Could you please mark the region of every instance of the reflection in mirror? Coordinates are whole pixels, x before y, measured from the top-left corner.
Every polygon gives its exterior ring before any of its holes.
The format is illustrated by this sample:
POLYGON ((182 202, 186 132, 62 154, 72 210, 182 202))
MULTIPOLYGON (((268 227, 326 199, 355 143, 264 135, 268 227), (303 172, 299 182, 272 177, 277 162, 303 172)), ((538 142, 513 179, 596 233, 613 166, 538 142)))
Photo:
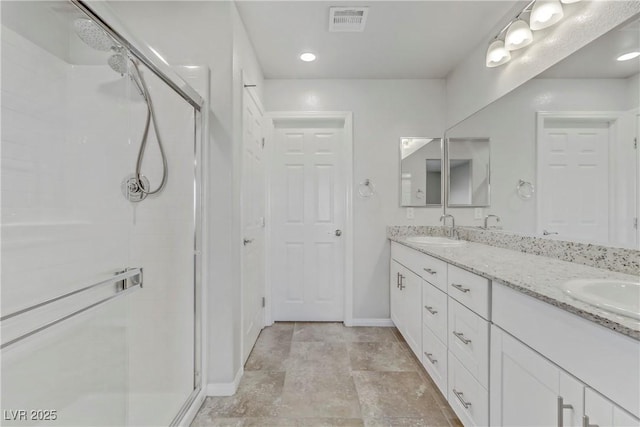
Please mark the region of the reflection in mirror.
POLYGON ((449 138, 447 142, 448 156, 448 174, 449 180, 448 191, 448 206, 456 207, 461 206, 486 207, 490 205, 490 146, 488 138, 449 138))
MULTIPOLYGON (((488 213, 500 215, 505 230, 537 236, 639 249, 640 238, 637 226, 640 179, 639 170, 640 156, 636 143, 640 126, 640 57, 624 61, 618 60, 623 54, 640 50, 640 22, 637 15, 633 21, 613 30, 447 131, 447 138, 454 139, 472 135, 483 135, 491 138, 491 209, 488 213)), ((455 213, 457 223, 478 225, 473 209, 459 209, 455 213)), ((455 196, 450 198, 450 204, 457 200, 455 196)))
POLYGON ((400 183, 400 206, 416 207, 433 206, 442 206, 442 138, 433 138, 415 137, 413 138, 401 138, 400 143, 401 170, 400 183))

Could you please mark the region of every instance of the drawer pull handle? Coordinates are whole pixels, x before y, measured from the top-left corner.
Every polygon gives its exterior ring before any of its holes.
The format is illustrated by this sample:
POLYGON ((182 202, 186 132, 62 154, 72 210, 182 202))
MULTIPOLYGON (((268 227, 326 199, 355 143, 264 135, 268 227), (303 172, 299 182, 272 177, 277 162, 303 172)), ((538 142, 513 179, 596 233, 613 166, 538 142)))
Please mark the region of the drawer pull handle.
POLYGON ((400 274, 401 273, 397 272, 397 288, 401 287, 400 286, 400 274))
POLYGON ((557 401, 557 423, 558 427, 564 427, 563 412, 565 409, 569 409, 573 410, 573 406, 570 404, 564 404, 563 398, 560 396, 558 396, 557 401))
POLYGON ((466 288, 459 284, 453 284, 452 282, 452 287, 453 287, 464 293, 470 292, 470 289, 468 288, 466 288))
POLYGON ((433 307, 429 306, 424 306, 425 309, 433 315, 437 314, 438 312, 438 311, 433 309, 433 307))
POLYGON ((456 391, 454 387, 453 392, 454 394, 458 399, 465 409, 467 409, 471 406, 471 402, 466 402, 463 397, 463 393, 461 392, 456 391))
POLYGON ((401 273, 399 276, 400 279, 399 284, 399 289, 402 290, 406 287, 403 283, 403 281, 405 278, 401 273))
POLYGON ((424 271, 432 275, 437 274, 437 271, 427 268, 423 268, 424 271))
POLYGON ((464 337, 463 333, 458 332, 454 331, 453 334, 461 341, 466 345, 467 345, 472 342, 470 339, 464 337))
POLYGON ((430 363, 435 364, 438 362, 437 359, 433 359, 432 357, 432 353, 428 353, 424 352, 425 356, 426 356, 430 363))

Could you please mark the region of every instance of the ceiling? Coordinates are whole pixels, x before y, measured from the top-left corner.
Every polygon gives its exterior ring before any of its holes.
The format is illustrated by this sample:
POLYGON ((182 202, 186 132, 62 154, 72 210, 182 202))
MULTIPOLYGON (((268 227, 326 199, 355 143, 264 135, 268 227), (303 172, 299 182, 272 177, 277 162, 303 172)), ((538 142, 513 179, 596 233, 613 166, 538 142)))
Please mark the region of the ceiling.
POLYGON ((444 78, 496 25, 517 2, 512 0, 484 1, 424 1, 350 1, 237 1, 237 6, 261 65, 266 78, 397 78, 401 79, 420 78, 444 78), (345 33, 332 33, 328 32, 329 6, 370 6, 365 32, 345 33), (307 51, 315 53, 318 60, 305 64, 299 58, 300 54, 307 51))
POLYGON ((640 57, 632 60, 624 61, 617 61, 616 58, 622 54, 632 51, 640 51, 640 20, 635 20, 602 36, 538 76, 538 78, 627 78, 640 72, 640 57))

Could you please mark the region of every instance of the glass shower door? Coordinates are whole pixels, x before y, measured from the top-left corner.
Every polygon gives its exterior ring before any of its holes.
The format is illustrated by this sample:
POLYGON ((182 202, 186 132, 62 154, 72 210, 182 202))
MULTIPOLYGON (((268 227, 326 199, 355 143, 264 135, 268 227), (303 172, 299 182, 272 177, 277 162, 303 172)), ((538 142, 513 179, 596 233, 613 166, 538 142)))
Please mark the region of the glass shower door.
MULTIPOLYGON (((117 45, 101 50, 78 34, 87 17, 72 4, 64 1, 23 2, 2 1, 2 117, 0 177, 1 219, 0 327, 2 333, 0 379, 2 425, 169 425, 195 389, 194 157, 196 140, 195 109, 144 66, 139 67, 152 101, 169 171, 165 188, 137 203, 126 200, 124 179, 135 171, 148 108, 139 85, 128 73, 117 73, 108 63, 119 50, 117 45)), ((154 190, 161 181, 163 164, 155 130, 151 125, 141 171, 154 190)))

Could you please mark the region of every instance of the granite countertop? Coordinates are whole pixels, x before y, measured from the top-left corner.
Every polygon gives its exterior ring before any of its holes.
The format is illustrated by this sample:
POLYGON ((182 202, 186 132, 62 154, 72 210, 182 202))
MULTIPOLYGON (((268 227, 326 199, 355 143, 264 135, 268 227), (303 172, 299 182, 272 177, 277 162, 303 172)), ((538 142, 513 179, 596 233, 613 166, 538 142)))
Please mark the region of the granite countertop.
POLYGON ((473 242, 467 242, 464 246, 456 247, 421 246, 406 242, 406 236, 388 236, 391 240, 484 277, 501 283, 511 288, 565 310, 640 341, 640 321, 605 311, 572 298, 562 291, 561 284, 572 279, 613 279, 638 282, 637 276, 602 269, 542 256, 529 254, 473 242))

